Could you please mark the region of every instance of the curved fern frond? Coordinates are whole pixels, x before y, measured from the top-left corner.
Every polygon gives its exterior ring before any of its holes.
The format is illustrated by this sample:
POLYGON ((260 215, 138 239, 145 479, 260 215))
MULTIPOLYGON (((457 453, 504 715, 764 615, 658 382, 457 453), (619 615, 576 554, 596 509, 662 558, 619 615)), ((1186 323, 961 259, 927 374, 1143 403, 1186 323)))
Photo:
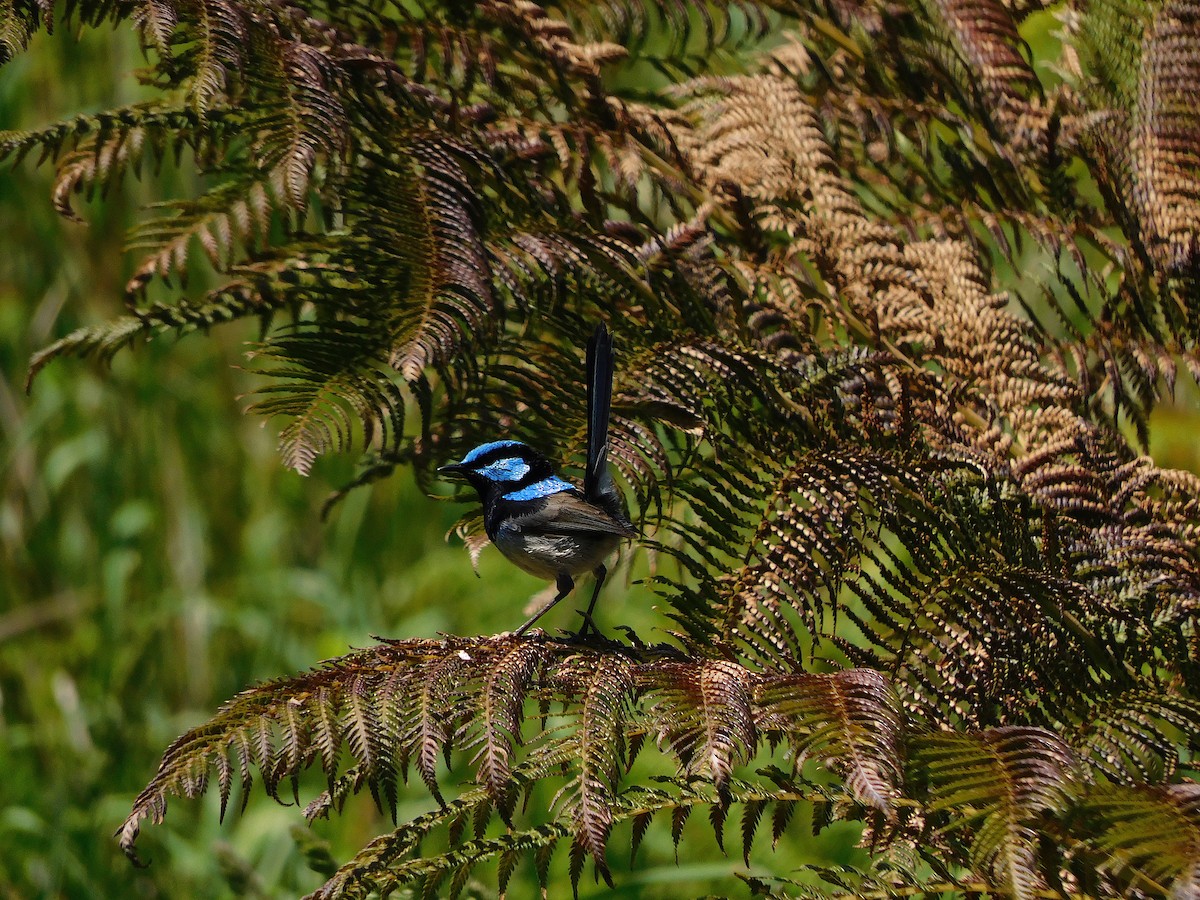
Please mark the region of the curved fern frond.
POLYGON ((98 145, 117 147, 130 142, 147 145, 157 150, 160 157, 169 149, 192 148, 202 159, 207 155, 205 149, 223 133, 225 110, 210 110, 208 117, 201 117, 192 110, 168 107, 157 101, 150 101, 93 113, 81 115, 35 130, 23 132, 0 131, 0 158, 18 163, 27 155, 36 149, 39 153, 36 164, 57 160, 65 153, 78 148, 81 142, 91 141, 98 145))
POLYGON ((1102 853, 1089 861, 1120 879, 1120 886, 1127 891, 1141 891, 1162 896, 1185 897, 1194 893, 1200 883, 1200 785, 1191 782, 1157 787, 1096 787, 1083 800, 1079 811, 1089 816, 1094 828, 1092 843, 1102 853))
POLYGON ((605 861, 605 853, 618 808, 618 788, 628 760, 628 740, 629 722, 636 696, 635 667, 626 660, 617 660, 615 665, 589 671, 582 665, 577 673, 563 673, 565 678, 577 679, 582 683, 571 691, 578 696, 579 705, 573 756, 578 760, 577 775, 558 793, 564 805, 564 816, 569 815, 574 839, 572 857, 587 855, 594 860, 599 874, 612 887, 612 879, 605 861))
POLYGON ((58 357, 67 355, 97 358, 107 364, 117 352, 141 339, 147 340, 172 332, 181 335, 210 328, 240 318, 258 316, 266 323, 289 299, 279 288, 305 282, 305 272, 295 270, 293 260, 282 258, 246 264, 235 271, 236 278, 198 303, 185 300, 172 304, 157 304, 128 316, 79 329, 39 351, 30 359, 25 389, 31 389, 34 378, 43 367, 58 357))
POLYGON ((683 775, 705 774, 722 791, 731 776, 734 764, 746 761, 754 755, 758 739, 752 700, 752 680, 740 665, 719 660, 698 663, 666 663, 651 675, 658 686, 655 703, 650 713, 651 718, 663 724, 658 741, 667 745, 683 766, 683 775))
POLYGON ((810 754, 829 760, 842 770, 847 790, 858 800, 889 815, 903 788, 904 723, 897 699, 887 682, 877 673, 869 670, 848 670, 828 676, 806 675, 766 677, 757 684, 756 702, 761 709, 761 727, 773 737, 778 736, 791 743, 797 762, 810 754))
POLYGON ((142 258, 126 286, 126 295, 136 295, 155 276, 167 281, 171 273, 179 273, 181 280, 186 278, 190 247, 193 241, 200 245, 213 269, 219 272, 228 271, 234 264, 239 242, 249 251, 264 242, 271 226, 273 204, 263 181, 243 177, 211 190, 201 200, 161 204, 156 209, 170 212, 139 224, 128 236, 127 249, 142 254, 142 258))
MULTIPOLYGON (((447 808, 422 816, 369 844, 306 900, 349 900, 366 897, 374 886, 396 887, 413 884, 418 889, 437 889, 449 875, 453 885, 489 859, 498 859, 501 892, 518 860, 533 854, 541 886, 546 889, 546 870, 558 846, 572 837, 571 827, 564 823, 551 823, 507 832, 493 837, 478 836, 461 842, 451 851, 432 860, 411 855, 419 841, 443 825, 467 821, 487 795, 483 789, 477 789, 452 802, 447 808)), ((716 795, 691 782, 660 779, 655 787, 632 787, 614 798, 611 810, 614 822, 647 823, 665 813, 677 818, 680 812, 713 805, 716 795)), ((801 803, 831 803, 838 799, 837 792, 814 784, 787 782, 771 787, 738 779, 729 781, 727 802, 750 810, 770 804, 789 809, 801 803)), ((571 871, 577 885, 582 865, 571 871)))
POLYGON ((1078 752, 1108 778, 1116 782, 1157 783, 1175 774, 1180 746, 1197 744, 1197 728, 1200 723, 1200 705, 1194 699, 1182 696, 1164 687, 1147 688, 1138 686, 1114 696, 1096 707, 1079 730, 1079 737, 1073 742, 1078 752))
POLYGON ((969 858, 980 873, 994 873, 1007 890, 1022 900, 1037 897, 1045 886, 1036 857, 1037 820, 1042 816, 1062 812, 1069 796, 1075 759, 1069 748, 1051 732, 1028 728, 992 729, 977 735, 934 734, 921 737, 914 758, 930 780, 931 810, 952 812, 952 817, 944 830, 971 827, 969 858))
POLYGON ((286 464, 305 475, 318 455, 329 449, 345 450, 351 446, 360 427, 364 446, 378 440, 380 448, 385 453, 397 447, 404 433, 405 396, 386 371, 388 341, 374 328, 343 323, 335 334, 301 324, 290 333, 273 338, 256 354, 277 364, 267 372, 286 382, 261 388, 252 409, 266 416, 285 415, 289 420, 280 433, 280 450, 286 464))
MULTIPOLYGON (((264 684, 230 701, 211 721, 189 732, 168 748, 156 777, 141 794, 118 837, 132 859, 142 820, 163 821, 169 796, 203 794, 215 769, 223 811, 237 779, 246 793, 257 772, 268 794, 278 799, 280 786, 288 782, 296 793, 304 771, 319 764, 328 788, 306 808, 309 819, 340 808, 348 796, 367 789, 382 808, 396 810, 398 782, 413 764, 439 804, 439 810, 407 824, 367 849, 326 888, 339 890, 377 865, 398 868, 403 878, 445 873, 451 858, 427 865, 401 862, 430 829, 449 827, 454 859, 465 862, 543 844, 496 844, 484 836, 492 814, 515 826, 515 797, 555 771, 567 779, 549 806, 555 828, 535 827, 539 840, 571 836, 572 876, 577 879, 588 856, 607 880, 605 850, 614 823, 631 818, 644 821, 655 812, 630 805, 640 787, 622 788, 631 746, 650 734, 679 768, 678 782, 691 800, 661 797, 661 809, 736 803, 748 804, 742 828, 744 850, 749 847, 766 804, 796 803, 798 771, 790 775, 777 768, 735 777, 733 768, 754 756, 760 730, 795 751, 794 766, 811 755, 844 772, 855 800, 886 807, 899 798, 902 738, 894 696, 876 673, 855 671, 801 677, 760 675, 730 662, 684 658, 677 649, 485 638, 388 643, 332 661, 306 675, 264 684), (446 799, 437 785, 437 758, 467 753, 478 785, 446 799), (570 722, 523 742, 523 723, 556 703, 564 704, 570 722), (474 845, 460 825, 474 821, 474 845)), ((720 840, 725 812, 713 819, 720 840)), ((807 798, 833 803, 830 796, 812 795, 807 798)))

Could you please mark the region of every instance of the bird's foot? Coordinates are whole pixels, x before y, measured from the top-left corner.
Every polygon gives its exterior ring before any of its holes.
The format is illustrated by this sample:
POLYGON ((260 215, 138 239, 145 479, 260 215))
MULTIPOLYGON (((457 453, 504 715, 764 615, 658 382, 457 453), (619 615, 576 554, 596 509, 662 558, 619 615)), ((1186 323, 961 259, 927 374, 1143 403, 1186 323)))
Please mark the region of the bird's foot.
POLYGON ((583 619, 583 623, 578 631, 574 634, 573 639, 576 641, 585 641, 589 636, 589 632, 599 639, 605 639, 599 628, 590 614, 583 611, 578 612, 583 619))

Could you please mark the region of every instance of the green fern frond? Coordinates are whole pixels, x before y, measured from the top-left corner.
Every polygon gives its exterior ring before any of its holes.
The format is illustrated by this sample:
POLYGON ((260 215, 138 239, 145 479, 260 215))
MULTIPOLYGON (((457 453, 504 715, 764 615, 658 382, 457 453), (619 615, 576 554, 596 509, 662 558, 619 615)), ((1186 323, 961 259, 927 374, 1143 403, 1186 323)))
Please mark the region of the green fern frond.
MULTIPOLYGON (((320 889, 309 896, 313 900, 332 900, 336 898, 364 897, 385 881, 394 883, 400 881, 390 869, 418 846, 421 841, 439 828, 472 817, 480 807, 490 803, 485 789, 477 787, 435 810, 417 817, 388 834, 371 841, 351 860, 342 866, 320 889)), ((438 870, 444 874, 450 867, 460 865, 471 853, 460 848, 455 853, 455 861, 442 866, 433 865, 407 872, 410 878, 425 877, 438 870)), ((557 840, 563 836, 554 825, 535 831, 536 836, 546 835, 546 841, 557 840)), ((528 837, 522 848, 542 846, 535 836, 531 841, 528 837)), ((478 852, 477 861, 488 856, 489 845, 478 852)))
POLYGON ((153 208, 167 212, 136 226, 127 237, 127 249, 142 254, 142 258, 126 287, 126 295, 133 295, 143 290, 148 281, 156 276, 166 281, 172 273, 178 273, 181 280, 186 278, 190 245, 194 241, 200 245, 213 268, 219 272, 227 271, 234 264, 239 242, 248 250, 263 242, 269 232, 273 204, 263 182, 255 179, 238 178, 211 190, 198 200, 159 204, 153 208))
MULTIPOLYGON (((0 66, 25 50, 33 34, 40 26, 43 9, 43 4, 30 2, 13 2, 5 2, 0 15, 0 66)), ((51 9, 47 18, 52 20, 53 13, 51 9)))
POLYGON ((208 118, 202 118, 193 111, 165 106, 159 101, 149 101, 95 113, 80 115, 34 131, 19 132, 7 131, 0 132, 0 159, 11 159, 15 165, 36 148, 39 152, 38 166, 48 160, 57 161, 63 154, 79 147, 81 142, 87 141, 116 148, 131 142, 145 142, 161 157, 170 148, 190 147, 203 157, 205 147, 222 133, 224 125, 223 110, 212 110, 208 118))
POLYGON ((285 415, 289 420, 280 433, 280 451, 285 464, 306 475, 319 453, 332 449, 344 450, 352 446, 360 427, 363 446, 377 440, 383 453, 396 449, 404 435, 405 396, 387 371, 388 340, 370 327, 343 321, 335 332, 298 324, 288 333, 270 339, 255 355, 277 364, 266 372, 282 382, 259 389, 252 410, 266 416, 285 415))
POLYGON ((30 389, 39 371, 56 358, 67 356, 97 357, 102 363, 109 363, 116 353, 142 339, 148 340, 167 333, 185 334, 197 330, 204 330, 236 319, 254 315, 267 321, 284 302, 270 287, 295 280, 289 277, 293 261, 284 259, 265 261, 240 268, 235 274, 242 276, 212 293, 200 303, 182 300, 174 304, 156 304, 137 313, 96 325, 81 328, 37 352, 30 360, 26 381, 26 390, 30 389))
MULTIPOLYGON (((447 823, 472 816, 477 804, 486 801, 486 790, 480 787, 452 802, 449 807, 423 816, 372 842, 343 867, 319 890, 308 896, 314 900, 346 900, 365 897, 373 889, 391 889, 411 883, 423 889, 465 868, 469 870, 491 859, 499 858, 502 872, 508 870, 520 859, 533 854, 543 889, 546 885, 545 868, 558 846, 572 837, 572 826, 560 821, 506 832, 494 837, 480 836, 456 843, 451 850, 426 857, 410 856, 420 840, 447 823)), ((609 811, 613 822, 647 822, 665 813, 674 816, 683 810, 710 806, 718 800, 714 793, 686 780, 660 779, 655 787, 632 787, 614 798, 609 811)), ((770 803, 792 808, 801 803, 830 803, 838 800, 837 792, 816 785, 785 782, 773 787, 733 778, 727 785, 727 803, 748 807, 770 803)), ((582 871, 582 855, 572 869, 575 886, 582 871)), ((605 870, 598 868, 598 874, 604 878, 605 870)), ((579 846, 577 834, 572 848, 579 846)), ((500 889, 507 883, 502 875, 500 889)), ((515 774, 523 775, 519 766, 515 774)))
POLYGON ((1194 893, 1200 883, 1200 785, 1190 782, 1156 787, 1099 786, 1090 790, 1081 802, 1079 812, 1087 818, 1090 832, 1089 844, 1102 852, 1103 856, 1091 858, 1097 866, 1123 879, 1129 891, 1142 891, 1159 896, 1186 897, 1194 893))
POLYGON ((1162 687, 1149 689, 1139 686, 1115 695, 1097 706, 1079 729, 1079 739, 1074 742, 1078 752, 1108 778, 1116 782, 1157 783, 1173 776, 1178 763, 1179 747, 1197 743, 1197 729, 1200 724, 1200 703, 1162 687))
POLYGON ((1056 735, 1036 728, 1004 728, 989 730, 977 735, 933 734, 920 737, 914 758, 930 781, 931 810, 952 813, 945 830, 971 828, 969 857, 979 873, 994 873, 1004 888, 1023 900, 1036 897, 1047 886, 1040 874, 1036 853, 1037 824, 1039 817, 1064 811, 1071 788, 1076 757, 1056 735))
POLYGON ((30 390, 34 378, 41 369, 55 358, 67 354, 87 356, 95 355, 103 362, 108 363, 116 353, 141 337, 145 337, 152 327, 140 316, 128 316, 121 319, 78 329, 41 350, 31 358, 26 379, 26 391, 30 390))

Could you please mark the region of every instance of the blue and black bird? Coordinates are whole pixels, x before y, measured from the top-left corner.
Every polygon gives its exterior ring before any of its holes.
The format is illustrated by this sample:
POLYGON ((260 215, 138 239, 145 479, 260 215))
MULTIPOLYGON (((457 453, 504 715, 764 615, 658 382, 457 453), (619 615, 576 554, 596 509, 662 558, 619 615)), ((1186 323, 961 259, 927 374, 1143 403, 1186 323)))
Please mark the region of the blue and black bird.
POLYGON ((463 478, 474 488, 482 499, 486 534, 502 554, 526 572, 556 582, 557 595, 514 633, 521 635, 574 589, 576 576, 590 572, 595 575, 596 585, 579 633, 583 635, 592 624, 591 615, 607 573, 604 562, 622 541, 638 535, 627 516, 624 500, 609 471, 607 460, 607 437, 611 403, 614 356, 612 339, 603 323, 599 323, 587 345, 587 392, 588 418, 586 467, 582 489, 556 475, 551 460, 522 441, 504 440, 485 443, 472 449, 460 462, 438 468, 438 472, 463 478))

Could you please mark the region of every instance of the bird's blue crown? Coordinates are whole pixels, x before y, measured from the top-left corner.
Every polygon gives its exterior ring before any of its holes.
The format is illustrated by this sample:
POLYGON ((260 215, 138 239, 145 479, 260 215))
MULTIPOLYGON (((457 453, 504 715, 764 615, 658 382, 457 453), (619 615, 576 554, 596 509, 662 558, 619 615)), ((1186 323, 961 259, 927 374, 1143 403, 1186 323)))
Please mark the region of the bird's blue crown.
POLYGON ((482 457, 489 454, 493 451, 501 449, 508 449, 526 451, 532 449, 525 443, 513 440, 501 440, 482 444, 469 451, 461 461, 461 465, 471 465, 482 457))

